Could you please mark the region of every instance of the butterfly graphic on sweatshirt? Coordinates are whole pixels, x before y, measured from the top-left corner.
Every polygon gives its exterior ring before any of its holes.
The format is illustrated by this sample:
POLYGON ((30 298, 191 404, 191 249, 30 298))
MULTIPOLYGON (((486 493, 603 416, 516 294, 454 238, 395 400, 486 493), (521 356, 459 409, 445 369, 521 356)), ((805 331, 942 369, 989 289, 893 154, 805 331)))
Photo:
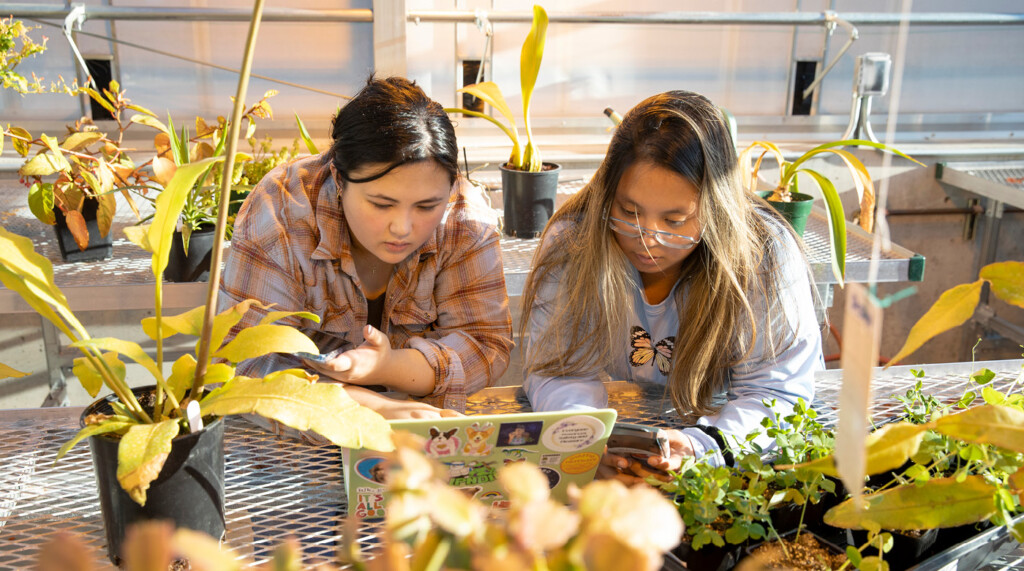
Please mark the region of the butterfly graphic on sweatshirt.
POLYGON ((670 370, 675 340, 674 336, 667 337, 653 344, 650 334, 642 327, 634 325, 631 329, 631 337, 630 344, 632 348, 629 357, 630 366, 639 367, 653 361, 663 375, 668 375, 670 370))

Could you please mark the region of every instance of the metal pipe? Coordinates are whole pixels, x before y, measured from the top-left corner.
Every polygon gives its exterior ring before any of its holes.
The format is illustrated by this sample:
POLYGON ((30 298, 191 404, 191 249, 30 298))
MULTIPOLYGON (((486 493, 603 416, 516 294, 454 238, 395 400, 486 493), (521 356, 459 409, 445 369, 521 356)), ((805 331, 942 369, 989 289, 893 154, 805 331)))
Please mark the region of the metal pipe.
MULTIPOLYGON (((927 215, 984 215, 985 209, 980 205, 976 205, 972 207, 962 208, 900 209, 888 209, 884 212, 887 217, 900 216, 927 215)), ((1003 209, 1003 214, 1024 212, 1024 210, 1013 207, 1007 207, 1003 209)))
MULTIPOLYGON (((730 25, 741 24, 764 25, 826 25, 829 19, 826 13, 744 13, 688 12, 628 13, 596 12, 587 14, 567 14, 549 13, 549 22, 598 24, 607 23, 634 24, 711 24, 730 25)), ((978 13, 925 13, 904 15, 899 13, 844 13, 841 18, 853 25, 866 26, 896 26, 905 20, 914 25, 1024 25, 1024 14, 978 13)), ((415 23, 426 22, 473 23, 478 16, 478 12, 461 10, 411 10, 407 12, 407 20, 415 23)), ((487 12, 488 19, 493 22, 532 22, 532 12, 504 11, 487 12)))
MULTIPOLYGON (((252 12, 246 9, 216 8, 171 8, 99 6, 84 6, 84 18, 90 20, 166 20, 250 22, 252 12)), ((373 11, 368 9, 327 10, 288 9, 266 9, 263 17, 263 21, 288 22, 373 22, 373 11)), ((66 6, 62 4, 0 4, 0 13, 18 18, 65 18, 77 5, 66 6)))

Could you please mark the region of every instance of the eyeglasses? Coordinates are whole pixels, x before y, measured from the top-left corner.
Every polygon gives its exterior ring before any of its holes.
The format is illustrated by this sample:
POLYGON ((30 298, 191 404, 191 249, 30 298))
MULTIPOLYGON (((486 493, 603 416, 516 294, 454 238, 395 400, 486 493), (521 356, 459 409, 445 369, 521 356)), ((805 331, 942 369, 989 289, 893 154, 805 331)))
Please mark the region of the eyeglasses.
POLYGON ((643 235, 653 236, 658 243, 667 247, 678 249, 690 249, 700 242, 702 235, 702 229, 699 235, 695 237, 661 231, 651 230, 630 222, 613 217, 608 216, 609 224, 610 229, 624 236, 631 238, 637 238, 643 235))

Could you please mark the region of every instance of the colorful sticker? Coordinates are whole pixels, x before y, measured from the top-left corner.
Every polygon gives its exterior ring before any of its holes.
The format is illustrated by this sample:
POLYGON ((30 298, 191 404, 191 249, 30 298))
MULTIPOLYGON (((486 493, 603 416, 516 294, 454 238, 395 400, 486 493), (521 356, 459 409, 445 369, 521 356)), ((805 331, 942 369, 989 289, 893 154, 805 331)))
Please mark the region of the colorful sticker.
POLYGON ((497 469, 493 467, 494 462, 484 462, 472 461, 467 464, 469 471, 464 475, 450 478, 449 483, 451 486, 460 487, 483 484, 495 481, 497 469))
POLYGON ((453 462, 443 462, 441 463, 447 467, 449 479, 469 475, 470 469, 464 461, 455 461, 453 462))
POLYGON ((527 449, 515 448, 507 448, 502 450, 504 456, 503 463, 507 465, 511 463, 527 461, 528 457, 527 455, 536 452, 527 449))
POLYGON ((546 466, 542 466, 540 469, 548 479, 550 489, 554 489, 560 481, 561 477, 560 473, 556 470, 546 466))
POLYGON ((468 487, 464 487, 458 488, 459 491, 466 495, 467 498, 472 499, 476 497, 476 495, 482 491, 482 486, 470 486, 468 487))
POLYGON ((601 457, 595 453, 585 452, 569 455, 560 465, 562 472, 569 474, 581 474, 597 467, 601 457))
POLYGON ((386 483, 387 470, 384 457, 370 456, 358 460, 355 465, 355 473, 367 481, 375 482, 383 484, 386 483))
POLYGON ((466 436, 467 441, 462 450, 465 455, 474 456, 486 456, 491 452, 492 446, 487 443, 487 439, 494 433, 496 427, 491 423, 486 423, 482 424, 475 422, 473 424, 465 428, 466 436))
POLYGON ((436 457, 441 457, 455 455, 458 451, 461 440, 456 435, 459 428, 454 428, 443 433, 435 427, 431 427, 429 430, 430 437, 425 444, 425 451, 429 456, 436 457))
POLYGON ((534 445, 538 443, 543 426, 543 421, 532 421, 530 422, 523 422, 505 423, 501 424, 497 441, 497 446, 501 447, 534 445))
POLYGON ((384 499, 383 490, 379 488, 365 487, 359 487, 356 492, 356 500, 354 508, 351 512, 358 518, 366 520, 375 520, 384 518, 386 514, 386 510, 384 506, 384 499))
POLYGON ((552 450, 564 452, 580 450, 594 444, 604 434, 605 426, 600 420, 591 416, 578 415, 564 418, 552 424, 543 434, 542 441, 545 446, 552 450))
POLYGON ((539 465, 544 466, 557 466, 561 461, 561 454, 546 453, 541 455, 539 465))

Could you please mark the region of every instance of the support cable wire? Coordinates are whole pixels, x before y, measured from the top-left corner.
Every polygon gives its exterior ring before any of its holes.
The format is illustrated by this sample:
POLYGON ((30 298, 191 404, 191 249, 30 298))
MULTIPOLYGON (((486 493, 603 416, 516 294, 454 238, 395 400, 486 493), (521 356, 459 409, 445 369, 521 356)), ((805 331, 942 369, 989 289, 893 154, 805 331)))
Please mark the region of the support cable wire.
MULTIPOLYGON (((229 72, 239 74, 241 70, 160 50, 139 44, 103 35, 77 30, 76 34, 83 35, 120 44, 159 55, 229 72)), ((253 73, 251 77, 300 89, 349 100, 353 97, 313 87, 253 73)), ((24 18, 40 24, 61 28, 64 26, 43 20, 32 18, 24 18)), ((73 51, 78 52, 74 43, 67 37, 73 51)), ((89 74, 88 69, 84 69, 87 78, 89 74)), ((79 65, 84 65, 80 60, 79 65)))

